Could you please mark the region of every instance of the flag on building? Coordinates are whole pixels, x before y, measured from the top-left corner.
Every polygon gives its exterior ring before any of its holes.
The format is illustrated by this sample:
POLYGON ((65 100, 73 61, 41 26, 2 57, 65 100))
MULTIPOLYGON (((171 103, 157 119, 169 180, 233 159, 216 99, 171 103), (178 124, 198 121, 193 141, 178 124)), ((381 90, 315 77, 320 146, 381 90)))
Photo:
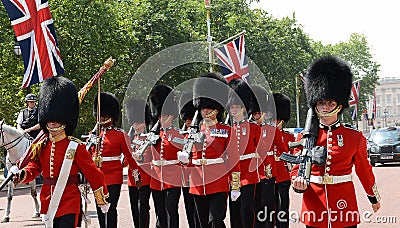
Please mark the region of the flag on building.
POLYGON ((222 67, 222 73, 228 82, 234 78, 238 78, 243 80, 247 82, 249 74, 248 67, 248 62, 247 58, 245 54, 245 41, 243 34, 236 39, 228 43, 221 47, 215 48, 214 50, 218 60, 218 64, 222 67))
POLYGON ((351 92, 349 101, 349 105, 350 107, 354 107, 352 114, 352 121, 357 120, 357 114, 359 98, 359 90, 360 82, 359 80, 355 82, 353 82, 351 92))
POLYGON ((1 0, 9 16, 12 25, 14 29, 17 40, 20 46, 24 63, 24 75, 22 84, 22 88, 30 87, 30 85, 38 83, 50 77, 59 75, 64 73, 64 68, 59 48, 58 49, 54 25, 47 0, 1 0))

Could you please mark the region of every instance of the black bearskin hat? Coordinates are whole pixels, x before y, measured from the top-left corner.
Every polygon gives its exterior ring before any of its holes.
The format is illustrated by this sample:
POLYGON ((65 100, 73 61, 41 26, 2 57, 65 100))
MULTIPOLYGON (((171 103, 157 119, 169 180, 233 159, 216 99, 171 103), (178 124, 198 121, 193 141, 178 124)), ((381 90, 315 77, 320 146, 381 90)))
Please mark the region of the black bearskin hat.
POLYGON ((46 133, 48 133, 47 124, 48 121, 58 122, 66 125, 65 130, 66 135, 71 137, 77 125, 79 113, 79 107, 78 92, 76 87, 74 83, 68 79, 63 77, 58 76, 54 76, 45 80, 42 85, 40 89, 39 98, 38 114, 39 118, 39 123, 42 130, 46 133))
MULTIPOLYGON (((113 120, 113 124, 114 124, 119 120, 121 113, 120 103, 118 99, 114 94, 107 92, 103 92, 101 93, 100 94, 100 116, 103 117, 108 116, 112 118, 113 120)), ((98 96, 96 95, 94 100, 93 113, 94 116, 97 117, 97 112, 98 96)))
POLYGON ((245 107, 246 108, 246 112, 250 113, 249 111, 251 107, 251 105, 254 99, 254 95, 249 85, 244 81, 240 79, 233 79, 227 84, 231 87, 231 91, 229 89, 227 106, 228 110, 231 105, 240 105, 245 107))
POLYGON ((290 119, 291 108, 290 103, 290 99, 286 95, 279 93, 274 93, 273 95, 275 103, 276 113, 276 119, 286 121, 284 122, 288 122, 290 119))
POLYGON ((178 108, 177 103, 175 99, 175 93, 174 93, 172 88, 168 86, 159 84, 159 85, 154 86, 149 95, 149 101, 151 113, 152 117, 156 119, 162 115, 171 115, 175 117, 179 116, 178 115, 178 108))
POLYGON ((193 93, 191 92, 184 92, 180 97, 178 105, 180 112, 180 117, 182 120, 193 119, 196 110, 193 105, 193 93))
POLYGON ((342 105, 342 110, 349 107, 348 103, 350 95, 352 84, 352 79, 353 75, 349 66, 346 62, 336 57, 332 56, 326 56, 319 59, 312 63, 308 70, 306 80, 305 86, 305 90, 307 98, 307 102, 309 106, 314 108, 317 102, 319 101, 332 99, 336 101, 338 105, 342 105))
POLYGON ((255 97, 254 101, 252 103, 250 108, 249 113, 260 112, 264 112, 266 113, 271 110, 268 109, 268 97, 269 95, 266 89, 261 86, 257 85, 253 85, 252 88, 253 93, 255 97))
POLYGON ((146 123, 146 125, 150 124, 151 119, 150 115, 150 109, 146 101, 142 99, 135 98, 131 98, 129 99, 128 99, 125 105, 125 108, 129 124, 131 124, 135 122, 142 123, 146 123))
POLYGON ((197 78, 196 79, 193 86, 193 96, 194 100, 193 101, 194 107, 198 110, 203 108, 217 109, 221 114, 224 110, 224 106, 227 102, 229 85, 228 86, 226 81, 222 75, 218 73, 212 72, 214 73, 206 73, 197 78))

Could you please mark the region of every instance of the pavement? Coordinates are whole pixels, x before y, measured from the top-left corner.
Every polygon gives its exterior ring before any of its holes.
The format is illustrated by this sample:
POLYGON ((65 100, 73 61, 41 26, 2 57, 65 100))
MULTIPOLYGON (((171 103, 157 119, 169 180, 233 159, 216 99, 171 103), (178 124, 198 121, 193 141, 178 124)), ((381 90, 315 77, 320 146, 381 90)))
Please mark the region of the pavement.
MULTIPOLYGON (((372 209, 361 184, 354 173, 354 183, 357 194, 358 206, 361 215, 369 215, 368 218, 361 218, 361 223, 357 228, 389 228, 400 227, 400 183, 397 179, 400 168, 400 164, 384 164, 373 168, 378 184, 378 188, 382 198, 381 203, 381 209, 376 213, 371 213, 372 209)), ((43 227, 43 222, 39 219, 31 217, 33 213, 33 201, 29 193, 29 189, 25 188, 15 190, 14 195, 9 223, 0 223, 0 228, 43 227)), ((118 227, 134 227, 130 209, 129 196, 126 178, 121 190, 121 195, 118 206, 118 227)), ((301 210, 301 195, 297 194, 290 190, 290 199, 291 197, 290 209, 291 217, 295 217, 301 210)), ((87 227, 94 228, 99 227, 96 211, 93 203, 88 205, 88 214, 91 219, 91 224, 87 227)), ((188 227, 184 208, 183 197, 181 197, 179 204, 180 227, 188 227)), ((0 216, 3 215, 7 200, 6 193, 4 190, 0 192, 0 216)), ((155 227, 155 217, 153 201, 154 200, 150 199, 150 228, 155 227)), ((291 221, 290 228, 304 228, 303 224, 291 221)), ((229 207, 225 223, 230 228, 229 219, 229 207)), ((93 194, 89 194, 89 199, 94 202, 93 194)), ((38 190, 40 193, 40 186, 38 190)))

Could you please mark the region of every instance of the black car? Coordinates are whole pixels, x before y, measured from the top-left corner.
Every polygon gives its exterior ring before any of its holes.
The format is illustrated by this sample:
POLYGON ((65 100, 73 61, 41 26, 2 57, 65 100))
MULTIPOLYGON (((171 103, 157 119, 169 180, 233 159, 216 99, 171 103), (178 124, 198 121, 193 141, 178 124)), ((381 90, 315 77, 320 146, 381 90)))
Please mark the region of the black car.
POLYGON ((400 162, 400 128, 392 127, 384 127, 386 128, 381 128, 372 132, 368 139, 368 143, 367 148, 370 162, 373 167, 377 162, 382 164, 392 162, 400 162))

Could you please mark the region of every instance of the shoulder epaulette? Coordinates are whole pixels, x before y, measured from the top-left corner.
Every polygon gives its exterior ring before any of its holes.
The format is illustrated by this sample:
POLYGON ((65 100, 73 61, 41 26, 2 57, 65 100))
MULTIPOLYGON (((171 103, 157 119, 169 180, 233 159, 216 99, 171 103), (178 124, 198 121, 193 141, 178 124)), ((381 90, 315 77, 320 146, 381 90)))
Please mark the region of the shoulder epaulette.
POLYGON ((122 131, 121 132, 125 133, 125 132, 122 128, 114 127, 112 128, 118 131, 122 131))
POLYGON ((72 136, 68 136, 68 139, 72 141, 77 142, 79 145, 84 144, 83 141, 82 141, 79 139, 72 136))
POLYGON ((355 128, 354 126, 347 123, 345 123, 341 125, 345 126, 344 127, 349 129, 354 130, 358 132, 360 132, 359 129, 355 128))

